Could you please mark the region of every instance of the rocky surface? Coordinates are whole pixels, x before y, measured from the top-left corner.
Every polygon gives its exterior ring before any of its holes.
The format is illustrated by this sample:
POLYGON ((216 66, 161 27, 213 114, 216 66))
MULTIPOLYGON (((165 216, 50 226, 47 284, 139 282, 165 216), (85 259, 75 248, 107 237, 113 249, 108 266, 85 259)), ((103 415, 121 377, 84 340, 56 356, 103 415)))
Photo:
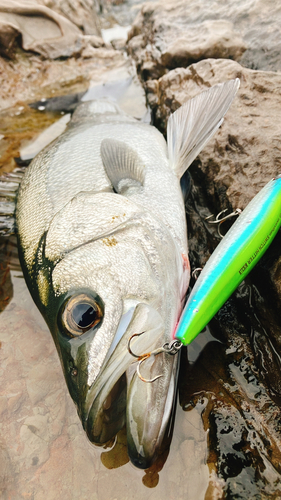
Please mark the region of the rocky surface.
POLYGON ((46 60, 34 55, 27 59, 25 54, 19 53, 16 61, 8 61, 0 57, 0 82, 1 86, 0 105, 1 110, 11 107, 20 102, 32 102, 42 98, 72 94, 80 92, 86 92, 90 87, 124 79, 132 78, 143 96, 143 91, 136 78, 134 68, 122 53, 111 48, 102 48, 87 47, 79 59, 72 57, 65 60, 58 60, 54 61, 46 60))
POLYGON ((240 78, 240 89, 225 118, 222 126, 200 154, 197 161, 197 168, 205 179, 204 186, 208 200, 208 205, 219 211, 230 206, 244 208, 270 178, 279 174, 281 169, 281 156, 280 123, 276 115, 276 111, 281 105, 281 73, 250 70, 236 62, 225 59, 207 59, 192 65, 187 68, 178 68, 169 72, 158 80, 149 80, 146 84, 147 95, 148 101, 154 111, 155 121, 158 127, 165 133, 168 116, 190 98, 218 83, 235 78, 240 78))
POLYGON ((253 69, 272 70, 281 70, 279 27, 281 19, 281 7, 273 1, 260 0, 245 2, 241 0, 236 2, 228 1, 219 4, 216 0, 207 1, 201 0, 168 0, 167 2, 149 3, 145 4, 133 24, 129 37, 128 50, 135 57, 138 69, 143 79, 158 78, 172 68, 179 67, 186 67, 190 64, 208 58, 228 58, 238 60, 244 65, 253 69))
POLYGON ((100 10, 100 2, 97 0, 37 0, 38 3, 47 7, 61 15, 69 20, 74 24, 86 35, 94 35, 101 36, 100 27, 100 21, 97 14, 100 10))
POLYGON ((55 59, 62 57, 68 57, 81 54, 82 49, 87 45, 88 39, 83 34, 94 36, 94 40, 101 32, 97 29, 91 29, 81 32, 79 28, 82 21, 80 23, 80 13, 83 12, 85 17, 96 19, 95 12, 91 17, 85 8, 77 11, 76 23, 74 23, 64 16, 56 12, 62 9, 54 10, 38 3, 34 0, 30 0, 26 2, 21 2, 17 0, 0 0, 0 30, 1 54, 7 57, 14 58, 16 49, 19 46, 26 51, 31 51, 40 54, 46 58, 55 59))

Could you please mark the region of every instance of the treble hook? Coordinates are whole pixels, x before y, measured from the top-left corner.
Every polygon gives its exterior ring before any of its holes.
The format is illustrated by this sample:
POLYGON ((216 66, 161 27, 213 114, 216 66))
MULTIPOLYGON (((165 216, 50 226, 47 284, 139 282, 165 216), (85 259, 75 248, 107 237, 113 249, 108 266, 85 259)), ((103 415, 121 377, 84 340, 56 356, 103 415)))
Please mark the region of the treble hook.
POLYGON ((137 372, 138 377, 144 382, 151 383, 163 376, 162 374, 158 375, 151 379, 146 379, 141 375, 140 370, 140 365, 147 359, 152 356, 155 356, 163 352, 171 355, 175 355, 179 351, 183 344, 179 340, 174 340, 169 343, 165 343, 162 347, 157 348, 149 353, 145 353, 141 355, 135 354, 132 350, 130 345, 132 340, 134 337, 142 335, 145 332, 142 332, 137 334, 133 334, 130 338, 128 342, 128 350, 130 354, 138 359, 137 372))
POLYGON ((237 208, 231 213, 221 218, 219 217, 229 209, 225 209, 218 213, 215 219, 216 220, 208 220, 212 217, 214 217, 214 213, 204 219, 210 224, 218 224, 218 233, 221 238, 223 238, 223 236, 220 231, 220 227, 222 223, 228 219, 241 214, 242 212, 243 211, 239 208, 237 208))
POLYGON ((191 276, 196 280, 197 280, 199 276, 199 275, 203 269, 201 268, 196 268, 192 271, 191 276))

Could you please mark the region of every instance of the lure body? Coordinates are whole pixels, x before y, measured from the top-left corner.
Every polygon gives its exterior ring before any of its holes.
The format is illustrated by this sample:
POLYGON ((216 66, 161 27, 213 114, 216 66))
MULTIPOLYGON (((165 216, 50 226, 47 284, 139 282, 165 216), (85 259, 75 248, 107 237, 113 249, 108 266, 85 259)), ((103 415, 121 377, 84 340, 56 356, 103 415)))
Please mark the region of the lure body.
POLYGON ((195 285, 184 309, 174 337, 185 345, 189 344, 203 329, 225 302, 262 256, 274 238, 281 224, 281 175, 267 183, 265 187, 256 195, 236 221, 213 253, 200 275, 195 285))

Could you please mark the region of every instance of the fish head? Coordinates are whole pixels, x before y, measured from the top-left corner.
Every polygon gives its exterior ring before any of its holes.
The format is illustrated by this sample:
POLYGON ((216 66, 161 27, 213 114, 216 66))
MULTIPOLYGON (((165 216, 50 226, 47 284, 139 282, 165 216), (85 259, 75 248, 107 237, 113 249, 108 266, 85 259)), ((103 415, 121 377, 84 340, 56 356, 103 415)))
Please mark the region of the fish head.
POLYGON ((134 334, 143 334, 132 339, 131 349, 141 355, 161 346, 170 339, 180 312, 181 302, 179 281, 182 271, 182 262, 177 257, 174 241, 165 227, 132 201, 114 193, 80 193, 53 218, 39 245, 33 267, 31 289, 37 304, 48 324, 58 350, 70 394, 77 406, 79 416, 90 440, 98 444, 107 442, 127 423, 129 456, 134 464, 143 468, 148 467, 156 455, 163 438, 173 404, 177 371, 177 359, 167 354, 162 354, 148 361, 142 368, 144 376, 150 378, 156 373, 162 377, 153 384, 144 383, 136 374, 137 361, 128 350, 128 342, 134 334))

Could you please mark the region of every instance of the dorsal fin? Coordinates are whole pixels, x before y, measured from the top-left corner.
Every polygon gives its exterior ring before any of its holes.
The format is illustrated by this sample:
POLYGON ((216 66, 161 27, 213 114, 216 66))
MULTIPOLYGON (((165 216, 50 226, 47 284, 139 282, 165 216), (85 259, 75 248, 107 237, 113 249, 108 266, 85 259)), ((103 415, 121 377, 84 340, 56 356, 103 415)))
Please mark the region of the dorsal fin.
POLYGON ((167 129, 167 137, 169 157, 172 166, 179 179, 222 123, 224 116, 231 104, 238 90, 241 81, 237 78, 214 86, 191 99, 183 105, 169 117, 167 129))
POLYGON ((116 192, 119 191, 118 185, 122 180, 127 179, 135 181, 140 185, 143 185, 145 176, 145 167, 137 153, 137 152, 125 143, 114 139, 104 139, 101 144, 100 152, 104 168, 116 192))

